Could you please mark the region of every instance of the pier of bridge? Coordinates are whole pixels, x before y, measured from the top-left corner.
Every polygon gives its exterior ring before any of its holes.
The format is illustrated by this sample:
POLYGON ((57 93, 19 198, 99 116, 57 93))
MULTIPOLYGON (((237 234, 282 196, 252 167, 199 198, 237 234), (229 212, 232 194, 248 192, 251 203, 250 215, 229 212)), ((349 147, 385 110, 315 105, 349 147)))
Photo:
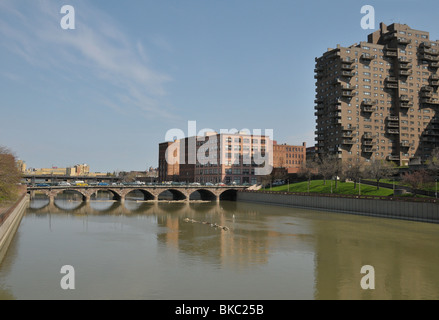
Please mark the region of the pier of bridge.
POLYGON ((198 192, 202 200, 212 201, 229 200, 235 200, 237 191, 249 188, 244 186, 171 186, 165 185, 163 186, 87 186, 83 187, 77 186, 37 187, 29 187, 28 192, 32 198, 34 197, 36 192, 44 194, 49 198, 49 202, 53 203, 57 195, 65 192, 66 191, 73 191, 80 194, 85 202, 89 202, 98 191, 105 191, 110 193, 113 195, 113 199, 124 203, 126 196, 135 191, 141 192, 146 200, 159 201, 159 196, 167 191, 171 193, 173 197, 173 200, 180 200, 190 201, 191 197, 194 193, 198 192))

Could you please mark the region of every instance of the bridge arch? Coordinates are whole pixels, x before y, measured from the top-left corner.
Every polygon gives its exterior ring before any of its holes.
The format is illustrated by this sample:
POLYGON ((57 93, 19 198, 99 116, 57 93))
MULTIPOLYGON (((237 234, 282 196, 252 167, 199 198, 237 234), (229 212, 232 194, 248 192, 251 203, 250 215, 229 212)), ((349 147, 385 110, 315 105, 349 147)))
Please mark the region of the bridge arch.
POLYGON ((97 198, 98 192, 107 192, 111 194, 112 196, 112 200, 120 201, 122 198, 121 194, 117 191, 113 189, 99 189, 95 191, 91 196, 92 200, 93 198, 97 198))
POLYGON ((135 197, 136 193, 139 195, 143 196, 143 200, 147 201, 148 200, 154 200, 155 198, 155 196, 150 192, 146 190, 142 189, 132 189, 125 194, 125 199, 132 197, 135 197))
POLYGON ((51 196, 56 200, 59 195, 64 194, 79 194, 82 198, 83 202, 87 200, 87 194, 85 193, 80 189, 69 189, 67 190, 55 190, 47 191, 47 195, 50 196, 51 196))
POLYGON ((189 196, 189 199, 192 200, 215 201, 217 199, 217 195, 211 191, 210 190, 202 189, 198 189, 193 191, 192 191, 189 196))
POLYGON ((236 189, 228 189, 220 193, 219 198, 219 200, 234 201, 236 201, 237 197, 238 190, 236 189))
POLYGON ((177 201, 180 200, 184 200, 188 199, 188 196, 181 191, 176 189, 167 189, 158 194, 158 200, 171 200, 177 201), (172 198, 172 199, 169 198, 169 196, 172 198), (170 192, 170 196, 169 194, 170 192))

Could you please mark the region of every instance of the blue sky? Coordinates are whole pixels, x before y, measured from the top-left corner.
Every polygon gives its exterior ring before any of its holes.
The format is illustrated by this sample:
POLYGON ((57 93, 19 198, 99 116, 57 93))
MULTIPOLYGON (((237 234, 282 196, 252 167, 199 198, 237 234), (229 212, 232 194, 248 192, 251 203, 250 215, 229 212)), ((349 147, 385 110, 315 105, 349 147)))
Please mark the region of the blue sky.
POLYGON ((197 129, 273 129, 275 139, 280 143, 313 145, 314 141, 315 122, 314 113, 314 58, 337 44, 345 46, 364 41, 373 30, 363 30, 360 25, 362 5, 372 5, 375 9, 376 29, 381 21, 387 24, 404 23, 415 29, 430 31, 430 39, 439 39, 438 1, 372 1, 212 0, 165 0, 159 1, 137 0, 118 1, 110 0, 66 0, 60 1, 0 0, 0 144, 11 149, 31 167, 69 166, 79 163, 88 163, 93 171, 144 170, 150 166, 157 167, 158 143, 163 141, 167 130, 177 128, 187 132, 188 121, 197 121, 197 129), (63 30, 59 24, 63 16, 59 11, 63 5, 72 5, 75 9, 76 30, 63 30))

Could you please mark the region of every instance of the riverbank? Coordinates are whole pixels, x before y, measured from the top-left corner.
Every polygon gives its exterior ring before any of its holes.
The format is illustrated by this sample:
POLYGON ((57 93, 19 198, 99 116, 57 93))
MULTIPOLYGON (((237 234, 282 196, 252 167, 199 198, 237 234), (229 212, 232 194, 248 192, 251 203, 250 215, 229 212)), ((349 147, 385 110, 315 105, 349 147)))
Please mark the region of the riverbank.
POLYGON ((0 265, 8 249, 9 245, 13 238, 20 224, 22 218, 28 205, 29 197, 26 193, 22 193, 19 199, 8 208, 4 206, 0 212, 0 265))
POLYGON ((434 223, 439 223, 439 202, 435 199, 412 199, 392 197, 357 196, 326 194, 305 194, 281 192, 259 191, 238 191, 237 201, 249 202, 274 205, 297 207, 352 214, 406 220, 434 223))

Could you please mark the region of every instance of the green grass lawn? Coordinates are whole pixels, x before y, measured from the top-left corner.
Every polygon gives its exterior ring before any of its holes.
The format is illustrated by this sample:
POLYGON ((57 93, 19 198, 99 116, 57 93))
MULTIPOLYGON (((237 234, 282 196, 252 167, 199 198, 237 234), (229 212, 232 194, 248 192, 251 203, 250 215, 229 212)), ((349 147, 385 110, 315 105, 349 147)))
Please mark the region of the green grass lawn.
MULTIPOLYGON (((358 183, 356 189, 354 189, 354 183, 348 182, 338 182, 338 187, 339 188, 335 189, 335 181, 326 180, 326 186, 323 180, 312 180, 310 184, 310 193, 324 193, 331 194, 331 182, 332 184, 332 193, 334 194, 359 195, 359 185, 358 183)), ((393 191, 394 190, 380 187, 379 191, 375 186, 372 186, 361 184, 361 195, 380 196, 393 196, 393 191)), ((308 182, 306 181, 304 182, 295 183, 289 185, 289 192, 308 192, 308 182)), ((273 191, 288 192, 288 185, 283 185, 270 188, 262 189, 260 190, 269 191, 273 191)))

